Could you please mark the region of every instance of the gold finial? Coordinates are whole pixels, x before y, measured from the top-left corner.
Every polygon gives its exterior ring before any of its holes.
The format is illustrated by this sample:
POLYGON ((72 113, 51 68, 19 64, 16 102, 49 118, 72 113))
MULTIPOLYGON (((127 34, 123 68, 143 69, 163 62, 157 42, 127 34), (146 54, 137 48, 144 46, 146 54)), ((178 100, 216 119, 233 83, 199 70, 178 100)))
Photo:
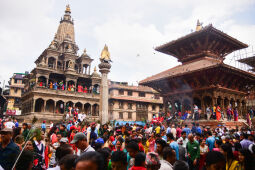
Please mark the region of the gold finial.
POLYGON ((95 65, 94 70, 94 72, 97 72, 97 69, 95 65))
POLYGON ((200 31, 202 28, 202 23, 199 22, 199 20, 197 20, 196 31, 200 31))
POLYGON ((109 53, 107 45, 105 45, 103 51, 102 49, 100 60, 109 61, 111 61, 110 57, 110 53, 109 53))
POLYGON ((67 6, 66 4, 66 8, 65 12, 71 12, 69 3, 67 6))
POLYGON ((86 47, 83 52, 84 56, 86 53, 86 47))

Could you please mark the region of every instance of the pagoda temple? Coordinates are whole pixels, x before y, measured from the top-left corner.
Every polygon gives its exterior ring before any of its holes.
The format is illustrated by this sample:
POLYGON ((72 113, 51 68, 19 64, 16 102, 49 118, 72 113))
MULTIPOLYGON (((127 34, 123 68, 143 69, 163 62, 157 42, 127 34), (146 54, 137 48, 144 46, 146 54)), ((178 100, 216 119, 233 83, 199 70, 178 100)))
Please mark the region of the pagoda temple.
MULTIPOLYGON (((255 71, 255 55, 251 56, 248 57, 244 58, 243 58, 239 60, 238 61, 245 64, 249 66, 251 68, 247 71, 250 71, 254 73, 255 71)), ((254 88, 252 89, 251 89, 249 94, 247 98, 248 99, 247 104, 248 109, 252 108, 254 111, 255 107, 255 88, 254 88)))
POLYGON ((176 40, 172 41, 157 47, 154 50, 176 57, 180 63, 182 64, 147 78, 139 82, 139 84, 151 87, 158 91, 163 96, 164 104, 164 108, 166 112, 171 111, 173 112, 178 111, 192 110, 194 103, 201 109, 202 113, 205 113, 206 107, 211 107, 215 105, 219 105, 225 113, 227 107, 231 104, 232 107, 237 107, 240 115, 246 113, 246 105, 247 101, 246 97, 249 91, 255 83, 255 74, 241 70, 226 64, 223 62, 226 56, 234 51, 249 47, 247 45, 219 30, 210 25, 203 27, 198 20, 196 31, 193 32, 176 40))

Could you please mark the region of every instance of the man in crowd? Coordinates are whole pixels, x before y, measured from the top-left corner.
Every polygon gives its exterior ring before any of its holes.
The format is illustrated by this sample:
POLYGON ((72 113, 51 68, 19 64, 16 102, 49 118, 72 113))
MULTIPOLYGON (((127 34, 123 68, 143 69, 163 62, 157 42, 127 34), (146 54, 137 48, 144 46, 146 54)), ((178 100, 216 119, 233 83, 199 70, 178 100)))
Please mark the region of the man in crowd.
POLYGON ((127 154, 122 151, 117 151, 113 152, 113 153, 111 157, 112 170, 127 170, 127 154))
POLYGON ((87 141, 87 137, 84 133, 80 132, 76 134, 75 133, 74 139, 69 143, 74 144, 75 144, 76 147, 81 150, 81 154, 85 153, 86 152, 95 151, 89 144, 87 141))
POLYGON ((198 142, 194 140, 194 138, 193 134, 189 134, 188 136, 189 142, 188 141, 187 146, 188 162, 189 166, 192 170, 196 170, 198 167, 198 160, 200 156, 200 147, 198 142))
POLYGON ((0 132, 1 134, 0 153, 0 165, 6 170, 11 170, 18 155, 20 151, 18 146, 12 141, 13 130, 10 128, 5 128, 0 132))

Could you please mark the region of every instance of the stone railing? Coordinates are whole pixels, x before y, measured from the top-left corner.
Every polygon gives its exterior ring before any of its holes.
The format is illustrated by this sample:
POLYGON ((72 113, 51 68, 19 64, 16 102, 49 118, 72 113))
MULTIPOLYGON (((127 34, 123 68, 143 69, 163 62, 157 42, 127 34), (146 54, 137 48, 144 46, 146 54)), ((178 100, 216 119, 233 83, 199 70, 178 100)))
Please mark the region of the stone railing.
POLYGON ((100 96, 100 94, 90 93, 86 93, 74 91, 61 90, 59 89, 57 90, 53 89, 49 89, 45 87, 34 87, 29 91, 38 92, 39 92, 51 94, 55 94, 69 96, 85 97, 92 98, 96 98, 94 97, 99 98, 100 96))

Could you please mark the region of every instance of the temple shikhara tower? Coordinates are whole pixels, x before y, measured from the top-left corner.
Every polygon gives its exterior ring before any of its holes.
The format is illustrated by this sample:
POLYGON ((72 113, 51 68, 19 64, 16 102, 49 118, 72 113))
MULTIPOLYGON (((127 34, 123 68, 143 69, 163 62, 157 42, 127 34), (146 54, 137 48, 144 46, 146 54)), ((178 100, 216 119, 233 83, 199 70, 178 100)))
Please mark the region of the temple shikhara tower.
POLYGON ((255 74, 241 70, 226 64, 223 62, 226 56, 234 51, 248 47, 247 45, 219 30, 210 25, 203 27, 198 21, 196 31, 189 34, 178 39, 155 48, 155 50, 172 56, 176 57, 181 64, 175 67, 162 72, 140 81, 140 85, 145 85, 151 87, 160 92, 163 97, 165 111, 169 111, 172 108, 171 112, 179 111, 192 110, 194 103, 205 113, 206 107, 211 107, 215 105, 219 105, 225 113, 227 107, 231 104, 233 107, 237 107, 239 111, 239 115, 246 114, 246 105, 247 101, 246 97, 249 91, 255 83, 255 74))
MULTIPOLYGON (((34 115, 43 120, 61 120, 64 114, 69 112, 70 108, 78 108, 80 112, 84 112, 87 116, 88 119, 97 120, 99 119, 100 107, 100 88, 104 93, 104 88, 101 88, 101 75, 97 72, 95 67, 93 74, 91 71, 91 65, 93 60, 84 49, 82 56, 77 54, 78 49, 79 49, 75 41, 74 23, 71 14, 70 6, 67 4, 64 16, 61 18, 59 26, 54 38, 48 47, 42 53, 35 62, 36 66, 26 78, 25 92, 22 96, 22 114, 27 116, 23 118, 29 119, 34 116, 34 115)), ((103 65, 99 65, 103 76, 103 83, 107 82, 107 68, 109 73, 110 66, 109 68, 103 65)), ((105 62, 101 59, 103 63, 105 62)))

